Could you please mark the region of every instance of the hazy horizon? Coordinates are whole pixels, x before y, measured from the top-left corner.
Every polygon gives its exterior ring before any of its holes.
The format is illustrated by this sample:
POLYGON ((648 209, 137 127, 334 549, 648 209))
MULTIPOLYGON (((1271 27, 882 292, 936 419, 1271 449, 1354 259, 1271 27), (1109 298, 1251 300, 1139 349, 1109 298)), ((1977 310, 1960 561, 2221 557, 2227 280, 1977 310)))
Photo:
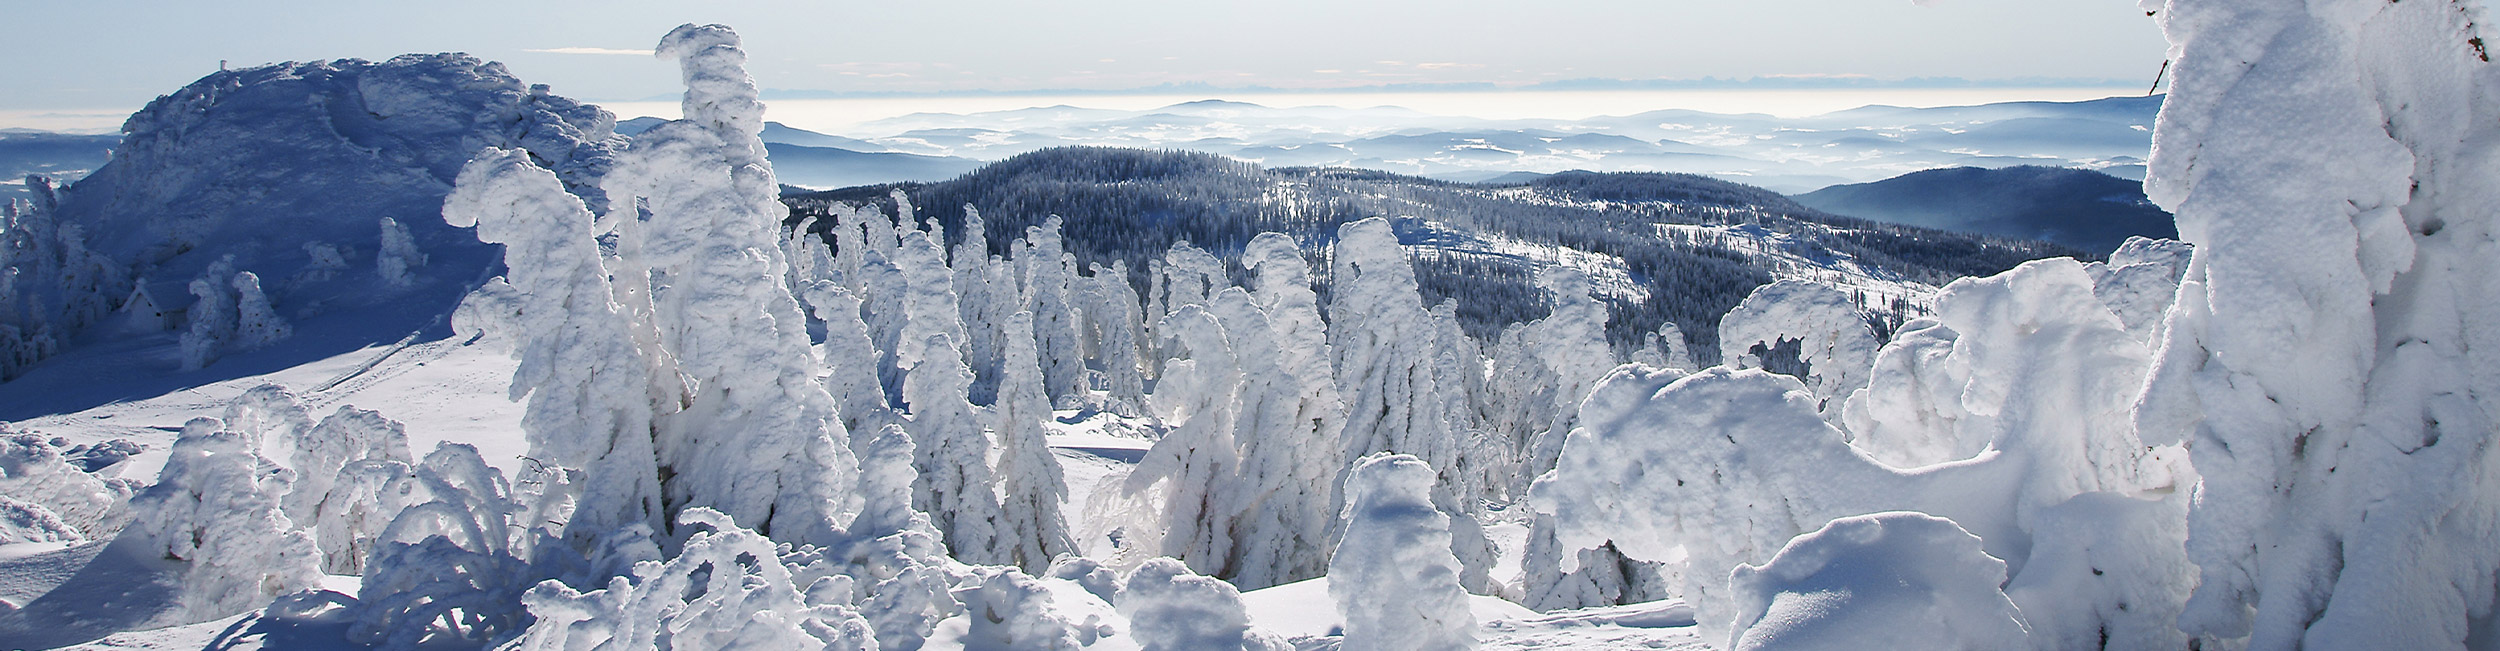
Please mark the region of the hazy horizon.
POLYGON ((344 4, 311 9, 287 0, 233 0, 212 5, 176 4, 134 9, 117 3, 40 3, 13 11, 11 66, 0 66, 0 112, 127 111, 217 69, 292 60, 385 59, 404 53, 464 52, 505 64, 514 75, 569 97, 593 101, 641 100, 675 92, 681 83, 675 65, 650 53, 659 36, 683 23, 720 23, 738 29, 760 87, 847 93, 1000 93, 1208 87, 1307 91, 1421 85, 1529 86, 1588 79, 1653 84, 1705 79, 1854 84, 1946 79, 1958 84, 2000 85, 2048 80, 2150 83, 2167 49, 2153 21, 2127 0, 1947 0, 1943 1, 1781 0, 1748 3, 1569 0, 1528 7, 1477 0, 1422 5, 1324 0, 1202 5, 1113 0, 1046 5, 995 0, 864 5, 775 0, 693 7, 660 0, 625 0, 596 4, 448 0, 416 4, 344 4))
MULTIPOLYGON (((1869 85, 1781 87, 1702 86, 1682 88, 1539 89, 1481 89, 1360 88, 1337 90, 1289 90, 1277 89, 1178 91, 1135 89, 1126 91, 970 92, 822 97, 790 96, 813 90, 773 89, 766 92, 767 118, 788 126, 837 135, 852 135, 866 123, 919 113, 966 114, 1059 106, 1107 110, 1146 110, 1197 101, 1243 102, 1273 108, 1333 107, 1347 109, 1399 108, 1434 116, 1496 120, 1529 119, 1567 120, 1675 109, 1722 114, 1758 113, 1793 119, 1869 106, 1940 107, 2023 101, 2075 101, 2144 94, 2141 89, 2111 83, 2107 85, 1869 85)), ((0 129, 25 129, 70 133, 113 133, 140 104, 125 108, 0 110, 0 129)), ((588 99, 625 119, 637 117, 677 118, 677 101, 660 99, 626 100, 588 99)))

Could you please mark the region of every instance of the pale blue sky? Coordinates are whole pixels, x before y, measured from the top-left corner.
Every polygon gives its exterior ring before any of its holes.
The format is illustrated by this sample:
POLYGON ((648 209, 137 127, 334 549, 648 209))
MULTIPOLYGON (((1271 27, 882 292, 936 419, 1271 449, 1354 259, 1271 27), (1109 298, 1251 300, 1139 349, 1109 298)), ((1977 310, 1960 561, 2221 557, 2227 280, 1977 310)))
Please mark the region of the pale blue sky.
POLYGON ((675 68, 639 54, 561 53, 645 50, 669 28, 685 22, 726 22, 745 35, 753 73, 764 88, 883 92, 1134 88, 1166 83, 1204 83, 1222 87, 1324 88, 1397 83, 1479 82, 1512 85, 1576 78, 1669 79, 1789 76, 1956 77, 1982 82, 2023 78, 2096 79, 2148 84, 2164 54, 2158 30, 2131 0, 1945 0, 1917 6, 1908 0, 1550 0, 1545 2, 1312 0, 1242 3, 1100 0, 1054 3, 1008 0, 929 2, 800 1, 720 3, 542 0, 305 3, 258 0, 172 2, 0 0, 11 27, 0 41, 0 110, 131 109, 215 69, 221 59, 243 66, 274 61, 353 57, 379 59, 406 52, 463 51, 506 63, 519 77, 592 101, 638 99, 676 91, 675 68))

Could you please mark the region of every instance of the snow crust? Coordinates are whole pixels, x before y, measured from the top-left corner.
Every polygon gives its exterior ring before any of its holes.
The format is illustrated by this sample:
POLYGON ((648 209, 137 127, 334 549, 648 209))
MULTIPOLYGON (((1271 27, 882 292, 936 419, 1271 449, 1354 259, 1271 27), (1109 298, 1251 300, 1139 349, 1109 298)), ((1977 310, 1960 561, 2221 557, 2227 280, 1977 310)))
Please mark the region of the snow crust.
POLYGON ((1891 512, 1835 519, 1815 531, 1793 539, 1764 565, 1739 565, 1729 579, 1737 605, 1736 634, 1726 647, 1733 650, 1906 648, 1983 650, 2027 648, 2031 643, 2020 612, 1998 587, 2005 575, 2004 563, 1980 550, 1980 539, 1945 519, 1912 512, 1891 512))

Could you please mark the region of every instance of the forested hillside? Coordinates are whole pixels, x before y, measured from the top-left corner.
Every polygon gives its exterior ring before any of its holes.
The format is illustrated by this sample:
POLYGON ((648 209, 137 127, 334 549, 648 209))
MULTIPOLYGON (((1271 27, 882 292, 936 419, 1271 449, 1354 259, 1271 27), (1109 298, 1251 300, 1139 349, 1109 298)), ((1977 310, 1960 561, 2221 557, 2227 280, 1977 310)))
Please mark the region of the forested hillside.
MULTIPOLYGON (((1068 247, 1082 265, 1124 261, 1141 292, 1160 256, 1175 242, 1187 241, 1224 259, 1237 280, 1241 248, 1259 232, 1290 233, 1315 253, 1327 249, 1339 224, 1371 216, 1391 217, 1400 239, 1416 257, 1417 277, 1430 303, 1465 295, 1455 306, 1468 333, 1487 339, 1506 325, 1541 318, 1547 309, 1533 279, 1542 267, 1567 262, 1591 272, 1610 311, 1607 334, 1619 351, 1630 349, 1665 323, 1676 323, 1704 362, 1716 348, 1718 319, 1760 284, 1796 277, 1840 287, 1872 315, 1879 333, 1920 312, 1926 291, 1958 277, 1988 275, 2040 257, 2097 255, 2043 242, 1971 235, 1850 218, 1817 211, 1760 188, 1688 174, 1567 172, 1515 183, 1462 184, 1377 171, 1336 168, 1266 168, 1208 153, 1069 146, 1022 154, 946 182, 866 186, 788 197, 794 224, 845 201, 894 209, 893 191, 901 190, 959 244, 967 204, 979 210, 988 223, 988 249, 1001 256, 1016 237, 1053 214, 1062 217, 1068 247)), ((1329 296, 1323 263, 1320 279, 1323 301, 1329 296)))
POLYGON ((2178 235, 2170 214, 2146 200, 2140 183, 2091 170, 2036 166, 2016 166, 1996 169, 1965 167, 1924 170, 1873 183, 1837 185, 1797 196, 1795 201, 1826 211, 1894 223, 2010 237, 2035 238, 2091 250, 2112 250, 2129 237, 2173 238, 2178 235))

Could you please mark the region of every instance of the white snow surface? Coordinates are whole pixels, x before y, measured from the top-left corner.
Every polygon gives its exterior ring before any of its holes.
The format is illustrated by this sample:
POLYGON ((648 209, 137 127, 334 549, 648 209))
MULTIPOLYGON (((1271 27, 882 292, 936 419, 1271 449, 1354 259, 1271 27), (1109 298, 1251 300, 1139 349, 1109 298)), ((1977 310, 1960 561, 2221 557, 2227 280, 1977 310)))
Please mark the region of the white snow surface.
POLYGON ((2004 577, 2004 563, 1980 551, 1979 539, 1947 520, 1913 512, 1890 512, 1836 519, 1816 531, 1795 538, 1764 565, 1739 565, 1730 579, 1738 609, 1736 634, 1726 647, 1735 651, 1894 648, 1980 651, 2025 648, 2031 641, 2016 606, 1997 587, 2004 577))

